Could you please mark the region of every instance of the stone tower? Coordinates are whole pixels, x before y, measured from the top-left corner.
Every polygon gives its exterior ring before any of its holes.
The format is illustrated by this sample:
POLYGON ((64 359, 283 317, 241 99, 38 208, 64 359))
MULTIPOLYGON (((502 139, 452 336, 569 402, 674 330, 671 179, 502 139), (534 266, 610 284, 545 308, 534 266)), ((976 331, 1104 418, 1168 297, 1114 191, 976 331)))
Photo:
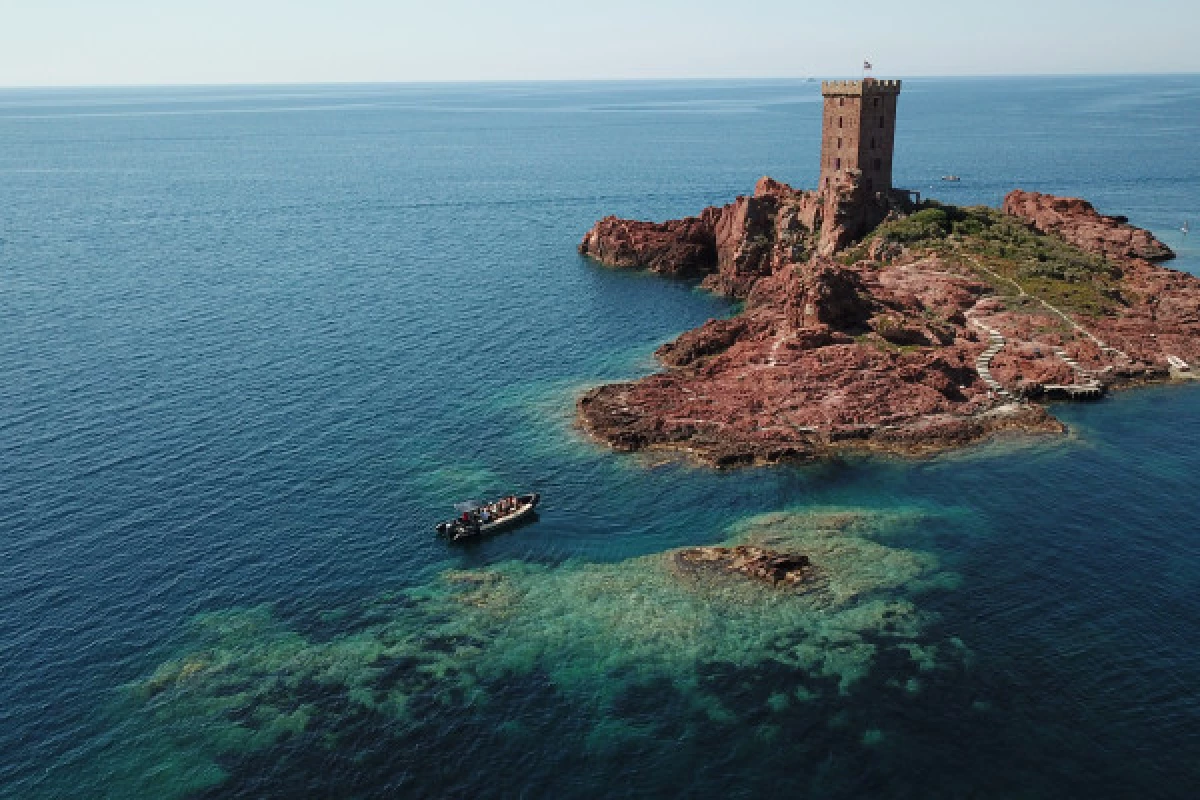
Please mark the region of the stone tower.
POLYGON ((892 167, 897 103, 902 81, 867 78, 860 81, 827 81, 822 83, 824 109, 819 189, 824 190, 848 181, 850 171, 861 172, 861 184, 868 192, 883 192, 892 189, 892 167))

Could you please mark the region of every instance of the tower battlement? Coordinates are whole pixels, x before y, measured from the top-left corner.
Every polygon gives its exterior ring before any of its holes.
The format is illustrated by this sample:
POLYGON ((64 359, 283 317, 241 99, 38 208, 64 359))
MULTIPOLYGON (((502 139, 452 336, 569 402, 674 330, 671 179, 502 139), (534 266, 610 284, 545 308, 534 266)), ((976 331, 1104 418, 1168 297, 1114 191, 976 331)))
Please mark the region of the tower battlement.
POLYGON ((822 96, 861 96, 871 94, 899 94, 902 87, 902 80, 879 80, 871 78, 860 80, 846 80, 822 81, 822 96))
POLYGON ((855 181, 868 192, 886 192, 892 188, 892 169, 897 103, 902 84, 901 80, 881 80, 866 78, 859 80, 826 81, 821 84, 824 103, 821 158, 820 190, 826 190, 855 181))

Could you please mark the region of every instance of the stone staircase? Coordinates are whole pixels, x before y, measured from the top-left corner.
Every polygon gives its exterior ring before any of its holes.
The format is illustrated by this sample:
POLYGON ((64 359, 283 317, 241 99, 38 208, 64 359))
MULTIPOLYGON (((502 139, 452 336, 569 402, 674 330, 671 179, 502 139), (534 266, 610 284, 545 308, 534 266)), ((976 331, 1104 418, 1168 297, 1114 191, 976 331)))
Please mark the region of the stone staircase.
POLYGON ((1062 348, 1054 348, 1055 354, 1072 369, 1076 376, 1077 383, 1066 385, 1048 385, 1043 388, 1049 396, 1059 396, 1074 400, 1084 400, 1097 399, 1104 394, 1104 386, 1093 374, 1085 369, 1062 348))
POLYGON ((982 381, 999 397, 1012 400, 1014 396, 997 381, 990 373, 990 364, 995 355, 1002 350, 1006 343, 1005 337, 997 330, 971 318, 970 323, 985 332, 989 339, 989 347, 977 357, 975 367, 982 381))

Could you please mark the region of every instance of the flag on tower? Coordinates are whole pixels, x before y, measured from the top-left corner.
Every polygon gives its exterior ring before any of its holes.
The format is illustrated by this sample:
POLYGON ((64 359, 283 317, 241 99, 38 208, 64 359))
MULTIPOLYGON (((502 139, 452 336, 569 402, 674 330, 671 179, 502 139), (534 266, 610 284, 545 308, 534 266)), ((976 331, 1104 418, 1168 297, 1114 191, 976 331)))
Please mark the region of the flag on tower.
POLYGON ((863 65, 863 71, 871 71, 873 68, 871 62, 867 60, 864 60, 863 65))

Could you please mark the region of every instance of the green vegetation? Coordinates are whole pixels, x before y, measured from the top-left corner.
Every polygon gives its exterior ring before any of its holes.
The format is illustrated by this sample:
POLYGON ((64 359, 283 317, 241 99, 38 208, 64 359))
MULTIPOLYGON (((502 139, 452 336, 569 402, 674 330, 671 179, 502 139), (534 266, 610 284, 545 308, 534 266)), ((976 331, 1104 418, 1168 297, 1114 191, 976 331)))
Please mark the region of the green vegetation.
MULTIPOLYGON (((1012 295, 1017 288, 1064 311, 1090 316, 1108 313, 1122 300, 1119 288, 1120 270, 1102 258, 1085 252, 1057 237, 1035 231, 1020 220, 988 207, 954 207, 927 200, 915 214, 880 225, 873 236, 917 251, 930 250, 973 270, 1001 294, 1012 295), (976 266, 972 259, 1001 276, 1002 282, 976 266)), ((866 257, 865 243, 845 253, 844 260, 851 262, 866 257)))
POLYGON ((811 231, 805 228, 799 228, 791 230, 783 230, 779 236, 779 245, 788 249, 791 260, 796 263, 807 261, 815 250, 815 243, 811 231))
POLYGON ((890 241, 905 244, 940 241, 954 231, 954 222, 950 214, 943 207, 929 207, 921 210, 907 217, 891 222, 881 228, 880 233, 886 229, 885 237, 890 241))
POLYGON ((923 349, 921 345, 911 344, 898 344, 891 342, 875 331, 866 332, 853 337, 856 343, 873 347, 881 352, 886 353, 906 354, 919 352, 923 349))

